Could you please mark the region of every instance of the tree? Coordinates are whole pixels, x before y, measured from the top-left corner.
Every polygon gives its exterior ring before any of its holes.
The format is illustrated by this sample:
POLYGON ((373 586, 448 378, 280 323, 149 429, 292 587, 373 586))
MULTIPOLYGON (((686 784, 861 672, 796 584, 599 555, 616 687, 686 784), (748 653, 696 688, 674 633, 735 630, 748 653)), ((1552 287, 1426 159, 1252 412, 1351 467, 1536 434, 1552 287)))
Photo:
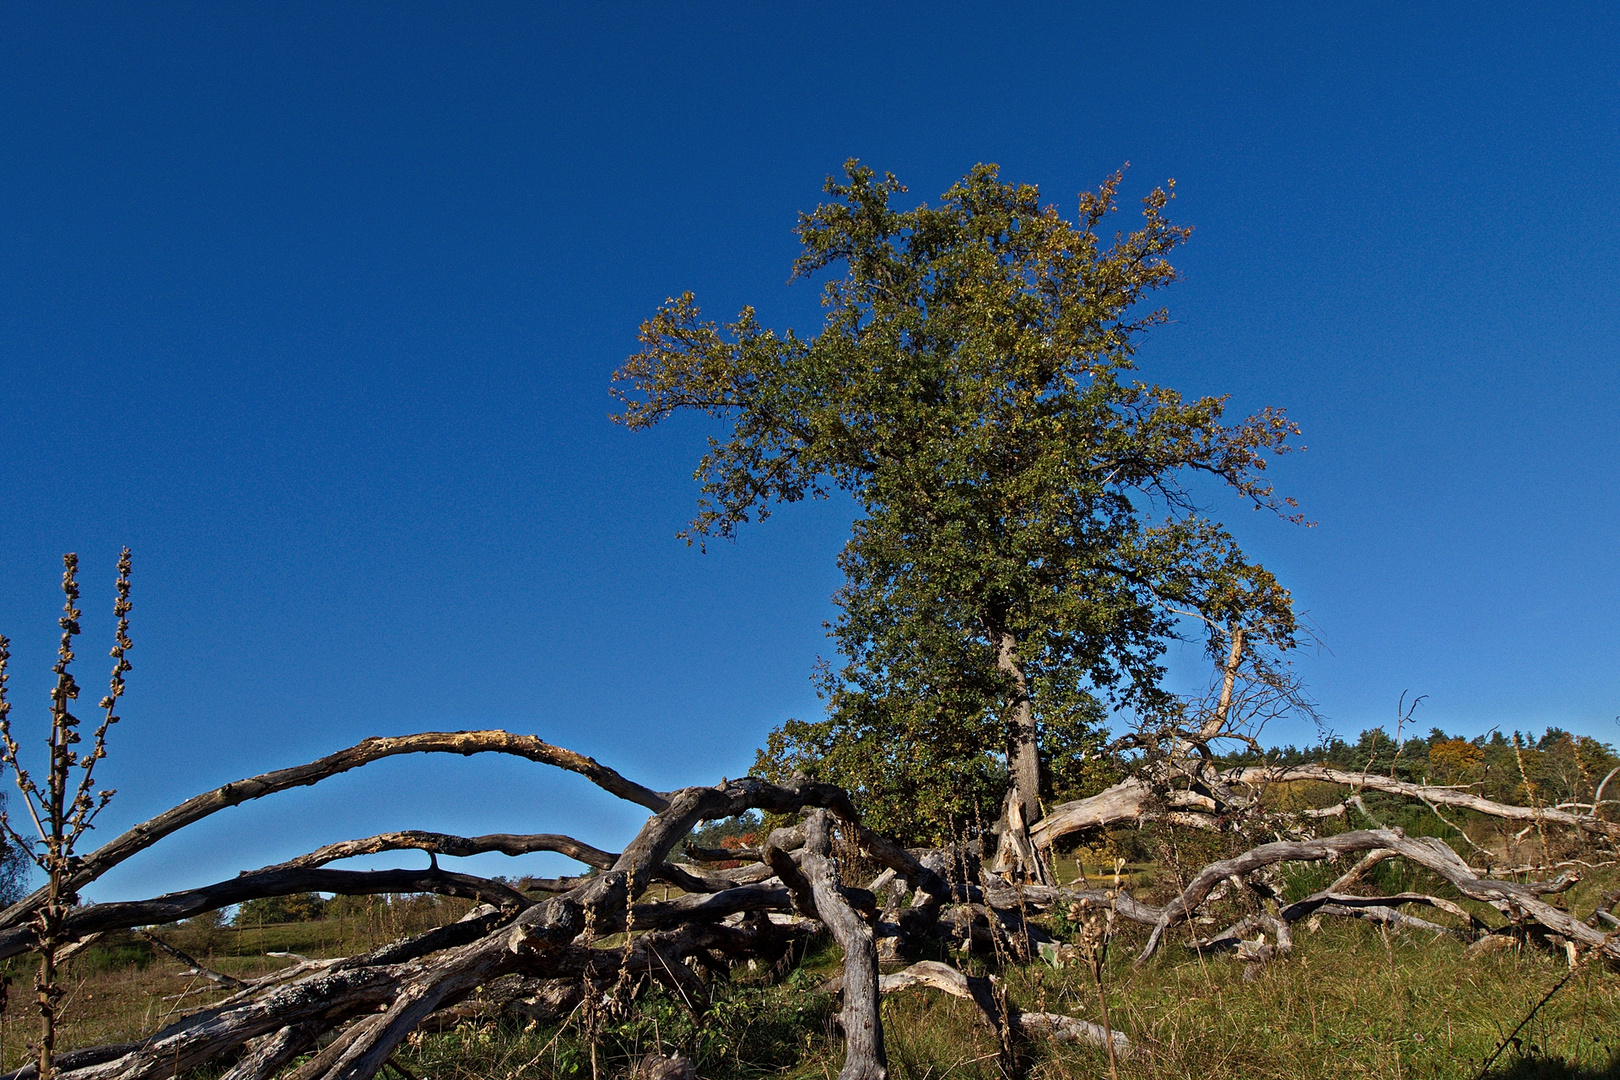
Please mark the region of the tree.
POLYGON ((233 922, 234 926, 243 927, 317 920, 323 916, 326 901, 316 892, 303 892, 289 895, 258 898, 245 902, 238 907, 233 922))
POLYGON ((1141 334, 1168 317, 1141 302, 1177 277, 1165 256, 1191 233, 1164 216, 1174 185, 1146 197, 1141 228, 1103 244, 1098 228, 1115 209, 1119 174, 1081 198, 1076 222, 1041 204, 1035 187, 1001 183, 996 166, 978 165, 934 206, 901 211, 890 204, 905 187, 851 160, 843 182, 828 179, 829 202, 800 218, 794 279, 840 266, 824 291, 825 325, 811 340, 762 328, 750 307, 725 328, 703 320, 691 294, 666 302, 640 329, 641 348, 613 377, 629 428, 646 428, 679 410, 698 410, 730 424, 726 440, 713 439, 697 470, 703 493, 687 542, 734 537, 739 524, 768 517, 773 505, 844 489, 861 509, 839 560, 847 581, 836 597, 841 613, 833 630, 847 664, 827 679, 830 713, 821 730, 789 729, 772 745, 789 759, 815 744, 869 747, 855 756, 904 791, 922 775, 978 776, 988 753, 1005 761, 1004 834, 1028 874, 1044 876, 1027 843, 1027 828, 1041 817, 1042 728, 1072 739, 1096 714, 1096 696, 1145 718, 1176 707, 1161 687, 1163 648, 1189 614, 1199 620, 1217 656, 1241 629, 1240 649, 1288 648, 1297 632, 1288 594, 1264 568, 1247 560, 1227 530, 1200 510, 1192 477, 1205 476, 1255 506, 1298 517, 1263 478, 1269 455, 1286 452, 1297 428, 1275 409, 1226 426, 1224 396, 1185 400, 1175 390, 1130 379, 1141 334))

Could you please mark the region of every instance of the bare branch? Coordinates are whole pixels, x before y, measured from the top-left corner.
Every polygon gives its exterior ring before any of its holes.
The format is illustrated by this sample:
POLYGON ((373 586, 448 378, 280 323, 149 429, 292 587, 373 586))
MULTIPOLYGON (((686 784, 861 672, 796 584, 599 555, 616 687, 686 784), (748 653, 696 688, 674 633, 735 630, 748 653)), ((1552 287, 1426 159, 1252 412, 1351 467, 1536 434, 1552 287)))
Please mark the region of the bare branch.
MULTIPOLYGON (((589 757, 541 741, 537 737, 496 730, 452 732, 432 732, 401 736, 371 738, 313 762, 240 780, 195 797, 131 829, 80 860, 66 887, 76 890, 166 836, 223 809, 295 787, 311 785, 381 759, 411 753, 452 753, 466 755, 488 752, 510 754, 580 774, 610 793, 658 812, 667 806, 667 796, 633 782, 589 757)), ((0 913, 0 928, 15 926, 46 901, 45 890, 39 890, 0 913)))

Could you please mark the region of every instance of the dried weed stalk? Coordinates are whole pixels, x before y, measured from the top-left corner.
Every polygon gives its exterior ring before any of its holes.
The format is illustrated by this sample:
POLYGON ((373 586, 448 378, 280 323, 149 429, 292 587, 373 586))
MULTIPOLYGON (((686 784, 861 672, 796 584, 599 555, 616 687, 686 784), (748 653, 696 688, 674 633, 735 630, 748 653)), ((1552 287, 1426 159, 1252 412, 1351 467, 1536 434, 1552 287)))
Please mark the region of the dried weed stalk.
POLYGON ((98 704, 103 714, 87 752, 73 749, 82 742, 79 719, 70 708, 81 692, 72 674, 74 638, 80 633, 76 553, 65 554, 62 588, 66 598, 59 622, 61 634, 54 671, 57 678, 50 696, 49 764, 42 789, 22 763, 9 720, 10 705, 5 696, 9 640, 0 635, 0 768, 10 767, 38 837, 24 837, 0 811, 0 830, 44 872, 47 878, 46 899, 34 917, 40 960, 35 986, 40 1023, 38 1074, 40 1080, 51 1080, 63 994, 58 971, 59 954, 71 941, 65 924, 79 898, 69 884, 77 864, 76 845, 115 793, 111 790, 95 790, 95 766, 105 756, 108 731, 118 721, 117 702, 125 693, 125 673, 131 670, 126 653, 133 645, 128 636, 131 557, 126 547, 119 558, 114 613, 117 620, 109 691, 98 704))

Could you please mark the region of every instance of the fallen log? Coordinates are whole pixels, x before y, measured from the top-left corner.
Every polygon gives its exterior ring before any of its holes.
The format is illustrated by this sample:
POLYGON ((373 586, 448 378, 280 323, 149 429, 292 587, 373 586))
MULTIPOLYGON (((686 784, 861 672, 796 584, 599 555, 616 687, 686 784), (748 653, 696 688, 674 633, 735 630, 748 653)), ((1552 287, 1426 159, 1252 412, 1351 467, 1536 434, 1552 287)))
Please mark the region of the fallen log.
MULTIPOLYGON (((89 856, 86 873, 99 871, 177 827, 238 801, 332 775, 381 756, 410 752, 509 752, 573 769, 655 811, 620 854, 608 853, 557 834, 496 834, 477 838, 407 830, 344 842, 232 880, 143 901, 88 905, 69 916, 74 935, 169 921, 256 897, 291 892, 437 892, 474 898, 485 903, 461 921, 359 956, 301 963, 252 981, 224 1000, 182 1018, 137 1045, 93 1049, 59 1062, 65 1080, 156 1080, 190 1068, 228 1069, 232 1080, 266 1079, 319 1044, 323 1048, 294 1070, 295 1080, 368 1080, 388 1063, 411 1031, 485 1007, 469 995, 509 975, 547 986, 589 986, 613 995, 653 979, 701 1010, 705 991, 686 959, 722 970, 737 958, 775 961, 812 918, 830 930, 846 954, 841 1023, 848 1043, 841 1080, 887 1080, 878 993, 924 983, 975 999, 986 1022, 1029 1035, 1083 1041, 1128 1053, 1130 1040, 1073 1017, 1020 1010, 942 964, 878 978, 874 927, 917 941, 953 926, 1016 955, 1044 935, 1025 914, 1070 905, 1107 911, 1154 928, 1139 963, 1159 947, 1168 928, 1190 919, 1223 883, 1279 862, 1364 853, 1357 866, 1326 891, 1209 940, 1258 947, 1241 936, 1269 926, 1285 943, 1290 920, 1326 912, 1441 931, 1396 909, 1416 903, 1465 917, 1457 903, 1421 892, 1361 898, 1349 888, 1379 860, 1400 856, 1432 870, 1464 896, 1491 904, 1515 922, 1614 958, 1620 946, 1541 899, 1575 880, 1516 882, 1483 878, 1444 844, 1384 829, 1264 845, 1206 867, 1167 905, 1153 908, 1123 891, 1011 885, 985 873, 965 851, 914 853, 862 826, 844 790, 805 780, 781 787, 753 777, 659 794, 578 755, 523 737, 486 732, 368 741, 335 756, 193 799, 89 856), (804 817, 800 825, 773 833, 750 865, 721 870, 669 860, 697 824, 753 811, 804 817), (594 868, 590 875, 556 882, 556 895, 534 901, 504 883, 438 869, 437 856, 558 850, 594 868), (841 882, 830 844, 834 818, 845 835, 886 869, 872 884, 885 898, 841 882), (435 862, 428 870, 343 871, 324 866, 339 858, 401 850, 426 850, 435 862), (659 902, 645 894, 656 881, 679 884, 688 894, 659 902), (623 946, 598 949, 593 939, 627 931, 623 946), (901 880, 913 891, 911 907, 902 909, 901 880)), ((1197 792, 1155 797, 1145 784, 1127 782, 1104 794, 1113 814, 1135 804, 1147 815, 1197 814, 1208 824, 1215 797, 1197 792)), ((27 919, 0 928, 0 958, 28 946, 33 924, 27 919)))
MULTIPOLYGON (((1196 761, 1188 770, 1172 770, 1173 775, 1222 793, 1238 786, 1262 790, 1272 785, 1316 781, 1359 790, 1366 789, 1413 798, 1431 805, 1455 807, 1506 820, 1566 826, 1613 839, 1620 839, 1620 823, 1607 821, 1592 813, 1577 813, 1558 808, 1521 806, 1490 800, 1455 787, 1412 783, 1368 772, 1354 772, 1317 765, 1293 766, 1253 766, 1220 772, 1196 761)), ((1097 794, 1057 805, 1029 833, 1036 845, 1047 848, 1065 836, 1122 824, 1160 820, 1205 830, 1219 827, 1213 813, 1222 805, 1204 794, 1152 782, 1152 778, 1131 777, 1097 794)), ((1304 810, 1306 816, 1343 815, 1346 802, 1320 811, 1304 810)))
POLYGON ((1233 858, 1210 864, 1192 879, 1182 893, 1166 905, 1136 963, 1143 963, 1156 951, 1167 928, 1186 920, 1220 882, 1278 862, 1322 860, 1349 853, 1385 848, 1438 874, 1466 897, 1493 905, 1514 921, 1529 919, 1585 948, 1597 949, 1612 961, 1620 960, 1620 942, 1599 932, 1539 899, 1537 883, 1528 884, 1482 879, 1444 843, 1433 838, 1412 838, 1393 828, 1352 832, 1319 840, 1265 844, 1233 858))
MULTIPOLYGON (((1002 1026, 1001 1012, 992 989, 992 979, 985 977, 972 977, 949 965, 932 961, 922 961, 898 972, 883 976, 880 982, 881 992, 888 993, 915 986, 926 986, 973 1002, 977 1007, 980 1021, 992 1030, 999 1032, 1002 1026)), ((1009 1019, 1025 1037, 1044 1036, 1062 1042, 1081 1042, 1105 1048, 1111 1040, 1115 1054, 1121 1058, 1131 1057, 1135 1049, 1126 1035, 1078 1018, 1047 1012, 1021 1012, 1009 1008, 1009 1019)))
POLYGON ((1428 803, 1470 810, 1488 816, 1509 820, 1562 825, 1613 838, 1620 838, 1620 823, 1609 822, 1591 815, 1583 815, 1553 808, 1520 806, 1490 800, 1455 787, 1411 783, 1367 772, 1353 772, 1322 766, 1262 767, 1236 769, 1219 774, 1221 781, 1229 785, 1241 785, 1253 788, 1304 781, 1314 781, 1411 797, 1428 803))

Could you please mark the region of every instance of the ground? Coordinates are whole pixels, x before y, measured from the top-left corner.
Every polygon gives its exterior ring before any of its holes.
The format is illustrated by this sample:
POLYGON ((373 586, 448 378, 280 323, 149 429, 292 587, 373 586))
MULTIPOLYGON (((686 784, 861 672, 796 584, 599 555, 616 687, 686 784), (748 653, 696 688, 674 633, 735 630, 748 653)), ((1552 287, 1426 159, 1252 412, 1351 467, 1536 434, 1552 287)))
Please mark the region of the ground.
MULTIPOLYGON (((1253 972, 1228 955, 1197 955, 1179 942, 1139 969, 1132 964, 1142 929, 1126 926, 1112 944, 1104 979, 1111 1019, 1143 1052, 1118 1064, 1121 1078, 1475 1077, 1482 1062, 1570 969, 1564 957, 1529 948, 1470 958, 1460 943, 1419 933, 1386 933, 1372 925, 1328 919, 1315 931, 1299 926, 1294 953, 1253 972)), ((601 1077, 624 1074, 631 1062, 650 1049, 679 1050, 694 1057, 705 1080, 737 1080, 768 1075, 824 1080, 837 1074, 842 1052, 830 1026, 834 1003, 820 988, 840 967, 835 947, 817 943, 783 979, 741 966, 712 984, 713 1004, 699 1026, 680 1003, 653 992, 621 1012, 586 1018, 577 1012, 560 1024, 470 1021, 414 1039, 399 1060, 415 1076, 448 1080, 588 1077, 594 1069, 588 1027, 596 1027, 594 1070, 601 1077)), ((1107 1076, 1108 1060, 1102 1050, 1035 1041, 1004 1048, 967 1003, 923 988, 890 995, 883 1004, 891 1075, 896 1080, 990 1080, 1014 1072, 1039 1080, 1107 1076)), ((184 964, 117 940, 91 948, 69 963, 66 1046, 133 1039, 218 994, 206 980, 184 974, 184 964)), ((1497 1077, 1620 1077, 1620 973, 1584 964, 1522 1030, 1492 1072, 1497 1077)), ((245 976, 291 961, 263 955, 270 950, 336 956, 414 929, 428 912, 397 916, 381 905, 344 918, 249 928, 166 928, 162 933, 218 970, 245 976)), ((1004 969, 1009 997, 1021 1006, 1101 1020, 1097 989, 1088 967, 1055 968, 1040 962, 1004 969)), ((8 965, 12 993, 1 1030, 5 1068, 17 1067, 34 1032, 28 967, 19 960, 8 965)), ((984 960, 954 956, 954 961, 982 972, 984 960)))

